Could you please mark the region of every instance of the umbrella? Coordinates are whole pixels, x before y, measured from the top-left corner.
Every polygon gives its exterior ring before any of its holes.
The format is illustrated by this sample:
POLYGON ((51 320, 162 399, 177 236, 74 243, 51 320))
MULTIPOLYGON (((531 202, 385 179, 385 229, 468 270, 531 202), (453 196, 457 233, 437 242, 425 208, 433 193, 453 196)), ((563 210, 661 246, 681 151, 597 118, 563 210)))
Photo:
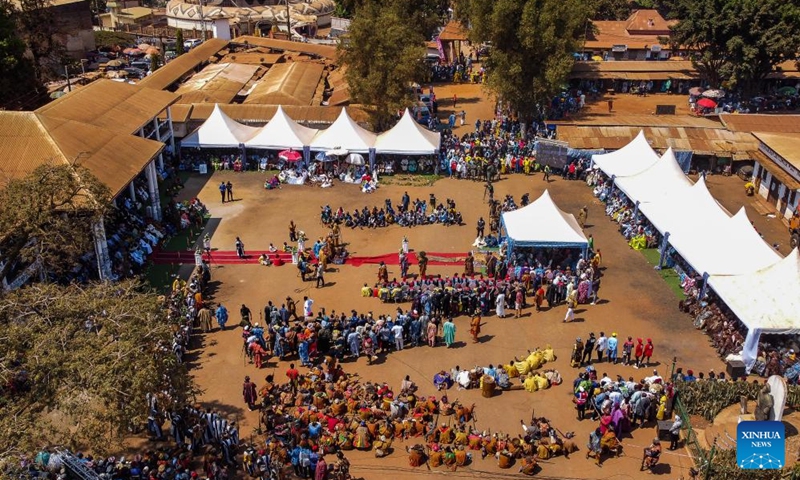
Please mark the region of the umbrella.
POLYGON ((778 88, 778 93, 782 95, 794 95, 798 92, 797 91, 794 87, 788 86, 786 86, 779 89, 778 88))
POLYGON ((725 92, 722 90, 714 89, 710 89, 712 90, 707 90, 702 93, 702 96, 708 98, 722 98, 725 96, 725 92))
POLYGON ((715 101, 709 98, 701 98, 697 103, 697 105, 702 107, 709 108, 715 108, 717 104, 716 103, 715 101))
POLYGON ((137 56, 142 54, 143 53, 141 49, 135 48, 127 48, 122 51, 126 55, 133 56, 137 56))
POLYGON ((336 147, 327 153, 330 155, 339 156, 347 155, 349 152, 345 149, 339 146, 336 147))
POLYGON ((362 155, 358 154, 349 154, 346 160, 346 162, 354 165, 358 165, 362 166, 365 165, 364 157, 362 155))
POLYGON ((52 93, 48 96, 52 99, 56 99, 66 95, 66 92, 62 91, 56 91, 52 93))
POLYGON ((702 94, 703 90, 701 87, 691 87, 693 88, 689 89, 689 94, 694 96, 698 96, 702 94))
POLYGON ((604 60, 603 59, 601 56, 596 55, 591 57, 592 61, 595 61, 599 62, 604 60))
POLYGON ((279 158, 291 162, 299 161, 302 157, 302 154, 300 152, 290 149, 288 150, 284 150, 279 153, 279 158))
POLYGON ((160 50, 156 47, 151 47, 147 49, 145 53, 148 55, 158 55, 160 54, 160 50))
POLYGON ((123 64, 124 63, 120 60, 112 60, 107 63, 108 68, 109 67, 121 67, 123 64))
POLYGON ((139 44, 138 47, 140 50, 145 51, 150 48, 152 48, 151 44, 143 43, 141 44, 139 44))
POLYGON ((335 156, 332 156, 324 152, 318 152, 315 157, 315 161, 316 160, 320 162, 329 162, 334 161, 336 160, 335 156))

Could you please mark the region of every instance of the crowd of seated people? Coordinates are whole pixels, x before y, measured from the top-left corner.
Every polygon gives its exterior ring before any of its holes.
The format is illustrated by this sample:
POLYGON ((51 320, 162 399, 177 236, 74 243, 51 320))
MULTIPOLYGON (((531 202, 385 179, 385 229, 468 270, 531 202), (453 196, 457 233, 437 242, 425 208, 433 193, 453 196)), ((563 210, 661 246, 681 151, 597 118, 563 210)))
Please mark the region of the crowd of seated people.
POLYGON ((341 224, 351 228, 381 228, 396 224, 405 227, 409 227, 432 224, 455 225, 461 225, 463 221, 462 215, 456 208, 455 200, 447 199, 445 204, 435 202, 435 197, 433 197, 430 206, 424 200, 416 199, 413 203, 403 202, 395 209, 390 199, 386 199, 384 207, 380 208, 374 205, 371 210, 365 206, 360 210, 354 209, 352 213, 345 211, 341 206, 334 212, 328 204, 322 208, 320 219, 324 225, 341 224))

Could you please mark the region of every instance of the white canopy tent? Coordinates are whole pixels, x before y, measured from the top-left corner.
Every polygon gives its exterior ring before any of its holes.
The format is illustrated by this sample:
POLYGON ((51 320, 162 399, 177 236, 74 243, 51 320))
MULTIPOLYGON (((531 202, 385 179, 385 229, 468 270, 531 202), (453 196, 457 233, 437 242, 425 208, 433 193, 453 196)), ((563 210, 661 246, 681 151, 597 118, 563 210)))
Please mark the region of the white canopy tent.
POLYGON ((574 248, 580 248, 585 250, 588 246, 588 241, 574 216, 559 209, 550 196, 549 191, 545 190, 541 196, 533 202, 525 207, 509 212, 503 213, 501 219, 502 225, 506 232, 510 249, 515 247, 574 248))
POLYGON ((749 273, 773 264, 780 259, 771 247, 763 241, 751 225, 743 208, 733 218, 713 199, 702 178, 677 198, 665 198, 659 201, 640 205, 641 211, 656 228, 663 234, 669 233, 668 243, 698 272, 713 275, 739 275, 749 273))
POLYGON ((731 276, 711 275, 708 281, 709 285, 725 302, 731 310, 748 329, 742 354, 748 372, 753 368, 757 357, 759 339, 762 333, 781 334, 800 334, 800 294, 800 253, 795 248, 788 256, 770 266, 748 274, 731 276))
POLYGON ((682 170, 676 159, 671 147, 651 167, 635 175, 615 178, 615 184, 632 202, 649 203, 666 197, 675 198, 683 191, 692 186, 692 183, 682 170))
POLYGON ((186 147, 217 148, 237 148, 249 140, 259 132, 259 128, 242 124, 232 119, 221 110, 219 104, 216 104, 211 114, 201 126, 181 141, 181 146, 186 147))
POLYGON ((642 131, 628 144, 618 150, 609 153, 592 155, 592 161, 598 167, 608 176, 614 176, 618 178, 635 175, 651 167, 659 160, 659 156, 652 148, 645 137, 644 132, 642 131))
POLYGON ((412 117, 407 108, 397 124, 389 130, 377 136, 375 147, 377 153, 390 154, 420 155, 433 154, 439 150, 440 144, 440 133, 431 131, 418 124, 412 117))
POLYGON ((706 225, 720 225, 729 220, 730 216, 717 202, 708 190, 705 180, 701 177, 692 187, 683 190, 679 195, 661 197, 659 200, 641 204, 639 208, 642 213, 662 234, 669 232, 671 237, 681 232, 689 234, 706 225))
POLYGON ((260 129, 256 135, 246 142, 247 148, 275 149, 273 150, 291 149, 302 151, 304 147, 308 146, 312 140, 319 132, 319 130, 306 127, 299 124, 290 118, 279 105, 270 122, 260 129))
POLYGON ((374 148, 377 136, 373 133, 359 126, 347 113, 346 108, 343 108, 339 116, 333 124, 326 129, 321 131, 311 140, 310 145, 311 150, 318 151, 329 151, 341 148, 353 153, 367 153, 374 148))

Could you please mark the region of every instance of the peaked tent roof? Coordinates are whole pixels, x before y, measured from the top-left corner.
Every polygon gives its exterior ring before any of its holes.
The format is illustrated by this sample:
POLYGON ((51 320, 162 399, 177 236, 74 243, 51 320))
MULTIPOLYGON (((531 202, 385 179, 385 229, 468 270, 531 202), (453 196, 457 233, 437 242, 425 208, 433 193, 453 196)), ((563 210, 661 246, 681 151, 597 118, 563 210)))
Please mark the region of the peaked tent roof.
POLYGON ((240 144, 245 143, 258 133, 259 128, 245 125, 235 121, 222 111, 219 104, 215 104, 214 110, 205 122, 196 130, 182 140, 181 145, 187 147, 225 148, 238 147, 240 144))
POLYGON ((731 276, 713 275, 709 276, 709 284, 725 302, 743 323, 751 330, 759 330, 764 333, 787 334, 796 334, 800 332, 800 298, 797 294, 800 290, 800 254, 796 248, 789 255, 772 265, 748 274, 731 276), (755 303, 752 299, 759 299, 755 303))
POLYGON ((628 144, 616 151, 604 154, 592 155, 593 163, 599 167, 606 175, 610 176, 623 177, 635 175, 651 167, 659 160, 659 156, 652 148, 645 137, 644 131, 640 131, 640 133, 628 144))
POLYGON ((502 220, 508 236, 515 246, 564 247, 587 247, 588 242, 574 216, 559 209, 550 196, 549 191, 545 190, 542 195, 528 206, 509 212, 503 213, 502 220))
POLYGON ((677 161, 671 147, 651 167, 636 175, 616 178, 615 183, 632 201, 641 203, 652 202, 662 198, 667 195, 680 195, 681 191, 691 186, 692 183, 684 173, 677 161))
POLYGON ((288 116, 280 105, 271 119, 264 127, 259 130, 257 134, 245 143, 247 147, 269 149, 286 149, 291 148, 297 150, 302 150, 305 146, 309 145, 314 137, 318 134, 319 130, 306 127, 297 123, 288 116))
POLYGON ((375 147, 377 153, 392 154, 397 154, 420 155, 437 153, 440 145, 440 133, 431 131, 418 124, 412 117, 407 108, 397 124, 389 130, 377 136, 375 147))
POLYGON ((647 218, 661 233, 670 232, 671 238, 680 232, 690 233, 702 229, 704 225, 723 225, 730 219, 730 215, 718 203, 708 190, 705 180, 701 177, 693 186, 684 190, 678 196, 665 196, 656 201, 640 204, 640 210, 647 218))
POLYGON ((373 133, 359 126, 348 114, 346 108, 343 108, 339 116, 331 126, 324 130, 320 131, 312 141, 310 146, 312 150, 319 151, 329 151, 338 148, 343 148, 351 152, 360 153, 368 153, 370 149, 374 147, 377 136, 373 133))

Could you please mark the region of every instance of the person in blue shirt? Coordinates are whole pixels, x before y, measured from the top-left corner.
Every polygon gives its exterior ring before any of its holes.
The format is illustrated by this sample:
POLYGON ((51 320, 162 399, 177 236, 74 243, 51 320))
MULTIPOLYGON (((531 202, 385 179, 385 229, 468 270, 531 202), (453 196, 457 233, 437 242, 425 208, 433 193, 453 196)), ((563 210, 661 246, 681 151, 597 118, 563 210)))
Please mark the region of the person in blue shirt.
POLYGON ((687 371, 687 375, 684 376, 683 381, 686 382, 691 382, 696 381, 696 377, 693 374, 693 369, 692 371, 691 369, 687 371))
POLYGON ((223 304, 220 304, 215 313, 216 318, 219 326, 221 330, 225 330, 225 325, 228 320, 228 312, 226 308, 223 304))
POLYGON ((611 337, 607 339, 607 356, 609 361, 616 365, 617 361, 617 351, 618 341, 616 333, 612 333, 611 337))
POLYGON ((220 186, 219 184, 219 189, 221 196, 222 203, 226 203, 226 193, 227 189, 226 184, 225 182, 221 182, 220 186))

